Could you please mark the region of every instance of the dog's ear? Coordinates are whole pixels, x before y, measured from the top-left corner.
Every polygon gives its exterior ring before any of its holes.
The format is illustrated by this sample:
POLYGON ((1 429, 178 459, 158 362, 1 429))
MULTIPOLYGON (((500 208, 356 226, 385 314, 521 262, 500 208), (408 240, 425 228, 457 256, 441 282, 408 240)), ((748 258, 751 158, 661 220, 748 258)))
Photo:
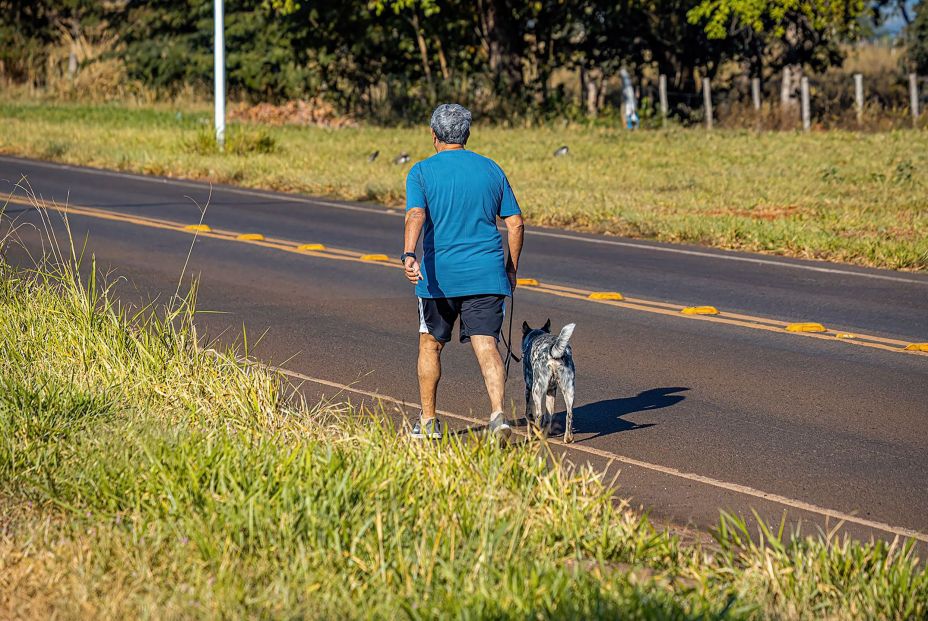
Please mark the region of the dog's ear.
POLYGON ((523 336, 529 333, 531 330, 530 326, 528 325, 526 321, 523 321, 522 328, 522 330, 523 336))
POLYGON ((545 333, 550 333, 551 321, 552 320, 548 319, 547 320, 542 329, 545 333))

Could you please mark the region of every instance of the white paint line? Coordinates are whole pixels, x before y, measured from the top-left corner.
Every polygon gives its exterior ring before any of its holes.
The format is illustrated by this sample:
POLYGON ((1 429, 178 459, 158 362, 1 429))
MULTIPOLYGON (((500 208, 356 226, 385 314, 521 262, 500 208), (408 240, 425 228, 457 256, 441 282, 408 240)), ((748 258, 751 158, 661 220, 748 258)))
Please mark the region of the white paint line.
POLYGON ((921 280, 888 275, 868 273, 834 268, 828 268, 776 260, 747 257, 691 250, 680 248, 650 245, 645 243, 627 242, 617 240, 583 237, 566 233, 559 233, 535 230, 526 230, 527 234, 555 238, 586 242, 596 244, 608 245, 710 258, 724 260, 736 261, 826 273, 914 284, 928 285, 928 280, 921 280))
MULTIPOLYGON (((928 286, 928 279, 924 280, 803 264, 783 261, 691 250, 669 246, 661 246, 640 242, 633 242, 589 237, 565 233, 532 229, 526 229, 526 234, 595 244, 606 245, 708 258, 722 260, 735 261, 817 272, 928 286)), ((368 207, 304 197, 299 195, 271 193, 252 189, 223 187, 214 188, 214 192, 224 192, 245 196, 264 198, 285 202, 289 202, 398 217, 403 215, 400 211, 377 207, 368 207)), ((69 170, 82 173, 116 177, 148 182, 170 184, 193 189, 208 190, 207 182, 197 182, 166 178, 156 178, 143 175, 46 162, 26 159, 29 165, 54 169, 69 170)), ((22 159, 0 156, 0 160, 12 163, 22 163, 22 159)))
MULTIPOLYGON (((859 517, 846 513, 768 492, 761 491, 744 485, 728 482, 662 465, 652 463, 583 445, 573 443, 569 445, 549 437, 548 442, 560 445, 569 451, 577 451, 616 461, 641 468, 775 503, 795 509, 854 524, 900 536, 928 543, 928 534, 902 527, 893 526, 886 523, 859 517)), ((418 404, 401 400, 378 393, 354 388, 348 385, 313 377, 297 372, 275 366, 260 364, 264 368, 293 378, 318 384, 411 408, 419 408, 418 404)), ((445 411, 437 411, 439 415, 455 418, 473 424, 482 425, 486 422, 445 411)), ((514 433, 526 437, 526 433, 513 429, 514 433)))
MULTIPOLYGON (((213 194, 220 192, 246 196, 272 199, 284 202, 293 202, 311 205, 320 205, 339 209, 392 216, 402 216, 398 211, 391 211, 386 208, 376 207, 366 207, 315 199, 292 194, 280 194, 251 189, 224 187, 219 188, 213 187, 213 194)), ((178 179, 153 177, 130 173, 32 160, 24 160, 30 165, 52 169, 63 170, 68 170, 85 174, 121 178, 151 183, 175 185, 181 187, 209 191, 209 182, 189 181, 178 179)), ((16 158, 0 156, 0 160, 16 164, 24 161, 16 158)))

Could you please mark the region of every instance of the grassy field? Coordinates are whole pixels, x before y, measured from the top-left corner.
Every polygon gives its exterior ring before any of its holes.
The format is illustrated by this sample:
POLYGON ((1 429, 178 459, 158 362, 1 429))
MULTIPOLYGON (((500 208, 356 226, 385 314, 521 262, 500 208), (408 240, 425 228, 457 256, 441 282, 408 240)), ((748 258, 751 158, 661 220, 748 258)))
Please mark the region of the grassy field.
MULTIPOLYGON (((507 171, 530 223, 649 238, 909 270, 928 270, 928 131, 904 131, 885 133, 818 132, 809 134, 735 131, 669 130, 632 133, 614 129, 568 128, 503 129, 476 127, 469 147, 497 159, 507 171), (554 158, 551 152, 564 143, 572 150, 568 157, 554 158)), ((428 129, 390 129, 369 127, 329 130, 317 128, 234 126, 230 129, 230 154, 216 154, 209 136, 209 112, 182 113, 169 110, 0 102, 0 152, 117 169, 380 202, 393 206, 403 204, 405 167, 392 164, 393 156, 407 150, 415 161, 430 155, 428 129), (370 164, 366 156, 377 149, 382 155, 370 164)))
POLYGON ((564 467, 537 441, 506 449, 473 438, 449 437, 437 444, 409 442, 381 412, 357 411, 346 405, 309 406, 289 398, 280 377, 239 360, 236 351, 207 349, 195 339, 193 295, 172 307, 127 316, 110 284, 79 279, 61 258, 33 272, 17 271, 0 261, 0 618, 448 618, 471 619, 597 618, 658 619, 914 619, 928 615, 928 574, 907 542, 861 544, 816 536, 785 538, 767 531, 751 538, 738 520, 724 519, 712 550, 683 543, 617 502, 595 472, 564 467))

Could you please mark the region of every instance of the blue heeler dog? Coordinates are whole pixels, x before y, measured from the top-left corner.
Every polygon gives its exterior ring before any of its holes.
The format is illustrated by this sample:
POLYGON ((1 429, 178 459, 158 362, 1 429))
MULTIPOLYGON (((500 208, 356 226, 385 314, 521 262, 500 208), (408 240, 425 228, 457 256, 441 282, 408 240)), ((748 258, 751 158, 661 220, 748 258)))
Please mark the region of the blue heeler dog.
POLYGON ((541 329, 533 329, 523 321, 522 359, 526 389, 526 418, 529 423, 541 427, 546 425, 548 435, 550 435, 554 412, 556 393, 559 386, 566 405, 566 420, 564 438, 565 444, 572 441, 572 429, 573 407, 575 392, 575 369, 569 342, 575 327, 573 323, 565 325, 557 336, 550 334, 550 318, 541 329), (542 410, 542 397, 546 399, 542 410))

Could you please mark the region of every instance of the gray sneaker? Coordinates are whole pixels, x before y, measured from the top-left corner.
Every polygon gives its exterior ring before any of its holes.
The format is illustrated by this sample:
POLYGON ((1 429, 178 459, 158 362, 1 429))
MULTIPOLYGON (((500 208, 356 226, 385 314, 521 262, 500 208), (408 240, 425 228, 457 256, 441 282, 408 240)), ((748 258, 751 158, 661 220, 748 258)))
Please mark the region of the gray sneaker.
POLYGON ((412 438, 421 439, 441 439, 442 435, 442 427, 441 423, 436 417, 423 422, 421 418, 416 423, 410 433, 412 438))
POLYGON ((488 427, 489 433, 504 442, 508 440, 512 432, 510 425, 506 421, 502 412, 496 412, 491 415, 488 427))

